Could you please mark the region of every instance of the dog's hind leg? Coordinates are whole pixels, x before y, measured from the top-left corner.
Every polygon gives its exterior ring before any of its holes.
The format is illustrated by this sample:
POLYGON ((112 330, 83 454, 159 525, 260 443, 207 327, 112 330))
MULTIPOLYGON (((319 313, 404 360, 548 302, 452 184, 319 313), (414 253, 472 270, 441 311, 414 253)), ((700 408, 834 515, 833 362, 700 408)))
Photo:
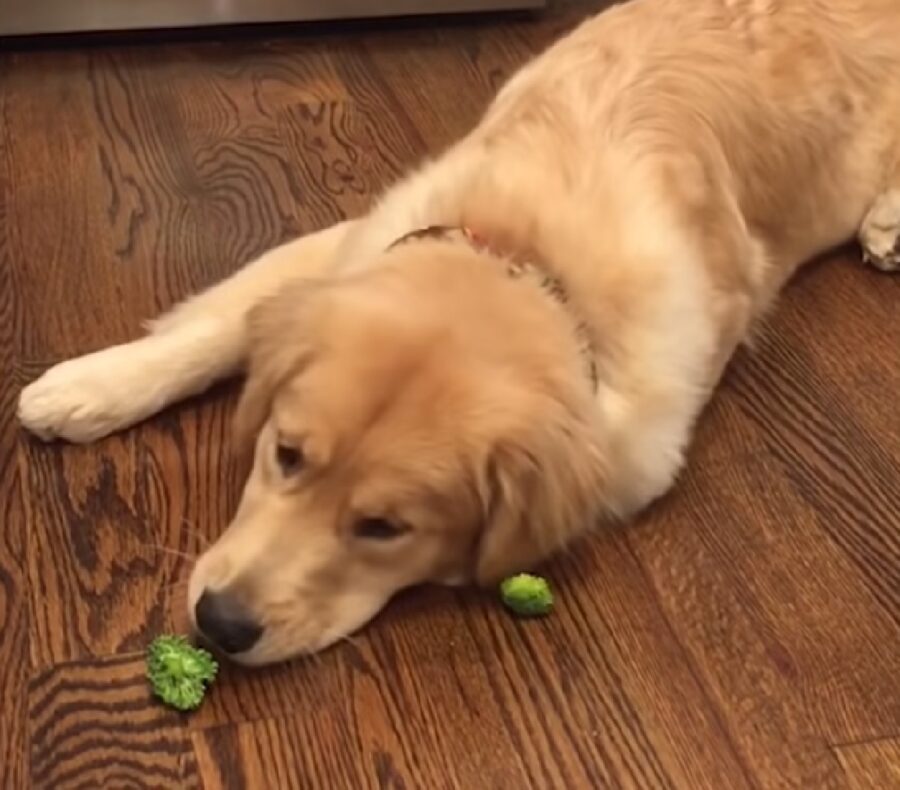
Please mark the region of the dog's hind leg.
POLYGON ((25 427, 43 439, 61 438, 74 442, 88 442, 133 425, 177 401, 203 391, 217 381, 239 372, 247 352, 246 314, 253 305, 291 279, 325 276, 335 261, 337 252, 353 223, 348 221, 309 235, 272 250, 227 279, 181 305, 152 324, 151 333, 140 339, 55 365, 20 393, 18 416, 25 427))

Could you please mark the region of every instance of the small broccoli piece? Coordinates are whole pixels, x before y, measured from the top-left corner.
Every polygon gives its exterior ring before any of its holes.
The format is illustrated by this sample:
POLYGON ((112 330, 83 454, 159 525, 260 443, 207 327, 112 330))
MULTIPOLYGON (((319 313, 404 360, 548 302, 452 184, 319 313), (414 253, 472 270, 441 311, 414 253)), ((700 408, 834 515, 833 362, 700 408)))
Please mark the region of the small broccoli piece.
POLYGON ((500 589, 502 600, 507 607, 520 616, 537 616, 544 615, 550 612, 554 603, 553 594, 548 582, 544 578, 529 574, 523 573, 508 578, 502 582, 500 589))
POLYGON ((163 635, 153 640, 147 651, 147 675, 153 691, 165 704, 182 711, 192 710, 198 707, 202 701, 208 684, 214 680, 219 666, 211 654, 205 650, 192 646, 184 636, 163 635))

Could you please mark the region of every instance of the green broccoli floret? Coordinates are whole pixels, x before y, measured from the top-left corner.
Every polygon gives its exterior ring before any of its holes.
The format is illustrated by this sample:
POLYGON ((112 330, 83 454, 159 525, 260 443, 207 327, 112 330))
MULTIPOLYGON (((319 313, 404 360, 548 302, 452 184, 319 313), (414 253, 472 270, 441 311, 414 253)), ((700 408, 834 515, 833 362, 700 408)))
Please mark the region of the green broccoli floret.
POLYGON ((218 667, 217 662, 208 651, 192 646, 184 636, 163 635, 153 640, 147 651, 147 675, 155 695, 168 705, 179 710, 184 711, 196 709, 202 701, 208 684, 214 680, 218 667))
POLYGON ((553 607, 554 601, 552 591, 548 583, 544 578, 529 574, 523 573, 508 578, 502 582, 500 589, 502 600, 507 607, 520 616, 538 616, 548 614, 553 607))

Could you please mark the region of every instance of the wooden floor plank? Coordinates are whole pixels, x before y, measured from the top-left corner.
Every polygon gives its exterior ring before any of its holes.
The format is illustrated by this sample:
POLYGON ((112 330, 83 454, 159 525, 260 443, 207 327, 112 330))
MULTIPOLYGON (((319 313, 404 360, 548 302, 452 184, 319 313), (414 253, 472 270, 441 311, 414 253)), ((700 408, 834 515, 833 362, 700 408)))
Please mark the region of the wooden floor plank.
MULTIPOLYGON (((519 731, 529 724, 509 719, 493 692, 493 684, 470 635, 460 628, 458 608, 451 593, 430 592, 405 596, 379 621, 380 629, 313 659, 251 673, 225 668, 217 693, 190 723, 200 731, 235 721, 262 722, 276 716, 278 721, 264 726, 280 733, 277 739, 296 738, 303 744, 302 753, 291 758, 292 770, 312 781, 312 770, 324 785, 339 784, 349 771, 365 786, 375 783, 384 767, 402 778, 407 787, 463 787, 494 786, 505 779, 527 783, 531 754, 543 755, 547 742, 532 745, 519 731), (411 645, 418 650, 413 664, 405 652, 411 645), (294 720, 298 711, 303 711, 302 721, 294 720)), ((551 753, 546 758, 545 776, 556 777, 549 786, 559 786, 559 757, 551 753)))
MULTIPOLYGON (((28 673, 29 630, 25 568, 27 545, 21 470, 18 453, 18 426, 15 419, 15 402, 20 381, 17 375, 16 336, 21 329, 24 318, 14 286, 14 260, 11 249, 12 180, 10 176, 10 161, 4 141, 10 139, 7 127, 7 94, 0 80, 0 787, 19 788, 28 786, 26 711, 26 688, 28 673)), ((0 74, 6 64, 0 54, 0 74)))
POLYGON ((176 413, 162 423, 142 428, 92 447, 74 448, 45 447, 30 440, 24 449, 26 504, 31 549, 28 572, 33 593, 30 604, 32 619, 31 653, 35 667, 43 668, 59 662, 140 649, 152 635, 173 621, 169 607, 181 591, 193 557, 210 541, 205 532, 218 531, 229 516, 237 483, 227 456, 215 467, 230 408, 208 402, 202 413, 190 409, 176 413))
POLYGON ((117 153, 107 146, 109 97, 96 93, 97 57, 82 50, 10 56, 19 64, 5 79, 14 112, 8 113, 11 178, 17 189, 12 218, 17 228, 12 253, 18 262, 15 272, 16 288, 28 314, 20 342, 23 361, 52 361, 132 336, 139 328, 141 320, 153 314, 157 298, 154 280, 134 274, 151 269, 155 239, 135 239, 136 228, 149 203, 158 203, 155 210, 171 217, 180 214, 182 188, 166 173, 155 154, 165 145, 154 126, 147 139, 131 139, 128 151, 142 162, 139 174, 123 181, 110 177, 109 168, 117 153), (136 258, 146 262, 138 270, 127 265, 136 258), (34 128, 46 130, 43 135, 33 135, 34 128))
POLYGON ((288 718, 225 726, 194 732, 193 739, 204 790, 239 790, 256 787, 301 788, 323 787, 372 788, 409 788, 423 786, 451 787, 446 778, 438 785, 420 785, 415 783, 416 774, 406 766, 398 765, 395 756, 388 750, 361 751, 353 740, 348 739, 341 722, 300 714, 288 718), (322 751, 327 755, 327 760, 322 760, 322 751))
POLYGON ((371 207, 374 199, 385 186, 398 179, 412 163, 411 143, 401 124, 396 122, 383 122, 366 102, 357 98, 361 92, 357 89, 351 99, 341 102, 292 104, 279 109, 277 117, 278 130, 291 165, 296 171, 302 199, 297 209, 320 228, 342 218, 359 216, 371 207))
MULTIPOLYGON (((676 787, 700 786, 742 788, 754 786, 753 779, 723 724, 718 710, 709 697, 688 654, 667 621, 652 586, 629 544, 625 532, 599 538, 584 555, 594 562, 579 562, 579 582, 586 587, 581 604, 586 629, 596 634, 596 618, 602 623, 605 632, 602 640, 611 659, 613 668, 647 729, 648 736, 676 787), (595 565, 601 568, 601 574, 593 574, 595 565), (591 610, 598 609, 599 619, 591 610)), ((577 630, 573 629, 571 640, 578 640, 577 630)))
POLYGON ((349 84, 358 85, 365 79, 378 82, 379 92, 393 96, 399 108, 410 117, 429 152, 441 151, 461 137, 475 124, 486 108, 490 98, 517 68, 531 56, 532 51, 505 29, 489 36, 480 35, 478 26, 468 25, 444 30, 435 29, 424 36, 416 31, 402 31, 370 41, 358 70, 351 71, 351 62, 343 63, 349 84), (454 73, 454 84, 449 88, 444 75, 454 73))
POLYGON ((877 790, 900 787, 900 736, 865 742, 834 748, 837 758, 843 768, 850 790, 877 790))
MULTIPOLYGON (((831 423, 832 444, 842 449, 826 464, 826 456, 809 450, 803 463, 789 465, 788 472, 833 541, 846 551, 900 629, 900 500, 894 481, 900 452, 900 419, 895 399, 886 394, 900 389, 900 354, 888 328, 900 324, 900 280, 861 266, 855 253, 851 252, 822 263, 827 271, 812 270, 786 294, 783 310, 767 345, 774 347, 771 353, 799 372, 822 397, 816 418, 819 424, 831 423), (861 467, 856 459, 863 454, 869 461, 861 467), (821 344, 821 353, 805 353, 821 344)), ((750 365, 748 375, 755 375, 750 365)))
POLYGON ((60 665, 36 676, 29 686, 29 717, 31 728, 31 766, 33 786, 40 789, 161 787, 194 788, 199 786, 192 744, 179 716, 151 700, 143 657, 138 655, 60 665))
POLYGON ((552 569, 564 596, 552 621, 518 624, 502 611, 494 597, 424 590, 405 595, 353 645, 343 645, 317 659, 249 673, 226 668, 211 702, 190 721, 194 729, 220 728, 233 721, 289 718, 300 709, 310 718, 328 720, 301 740, 315 765, 332 765, 333 746, 314 737, 317 731, 333 732, 339 719, 351 730, 342 737, 365 746, 363 764, 375 766, 379 751, 406 757, 395 767, 412 786, 493 787, 512 779, 537 787, 624 786, 655 787, 686 786, 701 780, 705 786, 752 787, 678 644, 664 622, 637 563, 630 556, 621 534, 599 540, 582 561, 560 563, 552 569))
MULTIPOLYGON (((842 545, 830 539, 829 529, 869 529, 886 534, 897 525, 888 511, 869 510, 867 524, 846 521, 827 492, 815 493, 829 481, 820 472, 839 461, 827 453, 830 433, 861 431, 850 413, 829 402, 829 420, 821 410, 830 393, 826 383, 815 379, 806 368, 791 367, 768 343, 761 343, 752 360, 738 359, 711 411, 719 423, 742 427, 695 446, 691 468, 674 493, 628 535, 659 591, 671 625, 693 657, 704 684, 721 709, 729 732, 754 772, 765 777, 790 777, 806 786, 827 786, 840 780, 826 744, 889 733, 900 720, 900 693, 891 668, 900 665, 900 645, 891 601, 881 602, 842 545), (797 459, 784 453, 801 452, 805 444, 818 447, 815 470, 821 479, 797 477, 808 455, 797 459)), ((846 488, 868 489, 865 471, 883 463, 878 446, 843 442, 853 459, 839 467, 846 488)), ((891 495, 873 491, 866 500, 891 495)))
POLYGON ((756 426, 769 453, 777 461, 825 534, 851 558, 884 609, 900 628, 900 491, 895 483, 900 447, 900 422, 896 408, 884 404, 885 394, 900 389, 900 351, 885 338, 874 339, 892 319, 900 321, 900 280, 893 278, 888 281, 870 270, 835 259, 789 290, 783 310, 778 311, 758 339, 755 353, 743 354, 733 377, 742 415, 756 426), (831 292, 837 296, 822 305, 821 293, 831 292), (871 303, 861 312, 858 303, 871 303), (880 297, 865 296, 878 290, 880 297))
MULTIPOLYGON (((737 745, 740 758, 765 787, 779 777, 790 787, 838 787, 839 769, 796 690, 793 660, 781 643, 782 633, 772 633, 747 598, 748 593, 724 562, 719 542, 709 545, 711 532, 721 529, 726 547, 734 530, 728 522, 741 516, 729 506, 718 509, 708 522, 697 506, 705 494, 688 479, 659 515, 632 532, 630 539, 658 589, 668 619, 696 666, 700 682, 721 713, 727 733, 737 745)), ((734 483, 719 478, 715 498, 723 497, 723 487, 734 483)))

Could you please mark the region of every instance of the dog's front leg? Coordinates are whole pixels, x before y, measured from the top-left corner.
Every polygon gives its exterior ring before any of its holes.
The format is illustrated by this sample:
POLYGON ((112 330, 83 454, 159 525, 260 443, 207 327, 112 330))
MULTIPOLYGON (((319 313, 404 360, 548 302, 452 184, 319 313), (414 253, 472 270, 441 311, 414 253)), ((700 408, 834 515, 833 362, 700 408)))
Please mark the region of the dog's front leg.
POLYGON ((865 261, 885 272, 900 272, 900 174, 898 174, 898 184, 882 193, 876 200, 866 216, 860 230, 859 237, 865 261))
POLYGON ((900 272, 900 137, 895 144, 893 162, 881 191, 866 214, 859 231, 859 239, 863 252, 864 259, 873 266, 886 272, 900 272))
POLYGON ((61 438, 74 442, 89 442, 139 422, 178 400, 200 393, 219 380, 239 372, 247 352, 246 314, 252 306, 291 279, 325 276, 336 260, 337 252, 354 222, 345 222, 301 238, 270 251, 224 281, 179 306, 153 324, 150 334, 133 342, 112 347, 56 365, 24 389, 20 396, 18 412, 22 425, 43 439, 61 438))

